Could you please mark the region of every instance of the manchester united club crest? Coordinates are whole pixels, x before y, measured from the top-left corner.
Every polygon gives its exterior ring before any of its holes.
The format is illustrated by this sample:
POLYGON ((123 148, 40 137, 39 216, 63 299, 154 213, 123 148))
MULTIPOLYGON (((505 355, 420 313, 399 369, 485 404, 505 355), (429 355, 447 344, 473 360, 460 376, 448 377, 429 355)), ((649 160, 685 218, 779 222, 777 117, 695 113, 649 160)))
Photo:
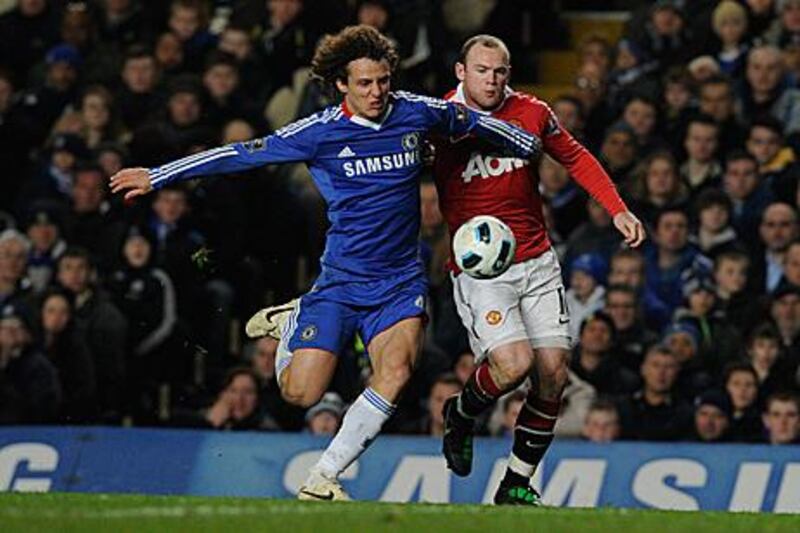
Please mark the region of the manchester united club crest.
POLYGON ((501 312, 497 310, 492 310, 487 312, 485 318, 486 322, 491 326, 496 326, 501 322, 503 317, 501 312))

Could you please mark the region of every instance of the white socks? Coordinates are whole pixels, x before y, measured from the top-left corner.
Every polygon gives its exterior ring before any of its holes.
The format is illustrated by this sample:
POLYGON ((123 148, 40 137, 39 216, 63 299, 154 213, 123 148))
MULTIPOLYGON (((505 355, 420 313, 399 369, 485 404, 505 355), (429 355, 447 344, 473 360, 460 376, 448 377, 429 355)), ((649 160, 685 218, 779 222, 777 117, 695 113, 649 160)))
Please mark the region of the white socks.
POLYGON ((329 479, 335 479, 355 460, 361 455, 380 431, 383 424, 394 412, 396 407, 383 398, 371 388, 367 388, 348 409, 345 415, 340 429, 317 463, 312 469, 312 474, 317 473, 329 479))

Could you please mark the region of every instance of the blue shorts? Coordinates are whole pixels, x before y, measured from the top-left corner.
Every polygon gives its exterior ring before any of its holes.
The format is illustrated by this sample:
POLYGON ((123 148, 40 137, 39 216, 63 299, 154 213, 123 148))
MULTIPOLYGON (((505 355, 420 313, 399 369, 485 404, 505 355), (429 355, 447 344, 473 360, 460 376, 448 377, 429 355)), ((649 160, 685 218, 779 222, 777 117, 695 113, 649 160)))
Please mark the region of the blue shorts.
POLYGON ((337 355, 341 353, 344 347, 352 342, 355 333, 359 333, 366 347, 378 334, 404 319, 425 315, 426 279, 414 279, 396 289, 396 296, 385 302, 377 305, 354 305, 332 299, 326 289, 316 290, 302 296, 297 308, 288 319, 284 331, 283 338, 288 340, 288 348, 291 353, 298 349, 315 348, 328 351, 337 355))

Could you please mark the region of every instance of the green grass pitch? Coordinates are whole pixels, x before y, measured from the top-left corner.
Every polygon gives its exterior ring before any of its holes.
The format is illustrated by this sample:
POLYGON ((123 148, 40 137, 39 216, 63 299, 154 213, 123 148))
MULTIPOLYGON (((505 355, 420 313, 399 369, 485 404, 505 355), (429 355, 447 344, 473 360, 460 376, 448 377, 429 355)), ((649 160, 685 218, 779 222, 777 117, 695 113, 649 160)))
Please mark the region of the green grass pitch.
POLYGON ((617 532, 638 531, 650 533, 672 531, 713 532, 800 532, 800 516, 745 513, 643 511, 615 509, 568 509, 546 508, 536 509, 471 505, 397 504, 371 502, 325 503, 243 498, 46 493, 40 494, 0 493, 0 529, 3 533, 20 532, 93 532, 210 531, 253 532, 257 531, 292 532, 415 532, 432 531, 436 533, 478 531, 489 533, 534 531, 551 532, 617 532))

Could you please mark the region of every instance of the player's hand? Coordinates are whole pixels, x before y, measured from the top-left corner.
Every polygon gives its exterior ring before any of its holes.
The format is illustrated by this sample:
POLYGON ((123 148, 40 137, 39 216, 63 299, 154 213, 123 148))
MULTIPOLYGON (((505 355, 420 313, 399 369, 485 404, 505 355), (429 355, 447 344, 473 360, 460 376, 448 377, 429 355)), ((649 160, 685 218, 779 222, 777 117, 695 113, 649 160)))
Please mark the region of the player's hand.
POLYGON ((149 171, 145 168, 131 168, 125 169, 118 172, 110 178, 111 193, 126 191, 124 198, 126 200, 130 200, 134 198, 148 193, 153 189, 150 178, 149 171))
POLYGON ((636 248, 643 242, 646 237, 646 233, 643 225, 639 219, 629 211, 624 211, 616 215, 613 220, 614 225, 622 234, 627 245, 632 248, 636 248))

